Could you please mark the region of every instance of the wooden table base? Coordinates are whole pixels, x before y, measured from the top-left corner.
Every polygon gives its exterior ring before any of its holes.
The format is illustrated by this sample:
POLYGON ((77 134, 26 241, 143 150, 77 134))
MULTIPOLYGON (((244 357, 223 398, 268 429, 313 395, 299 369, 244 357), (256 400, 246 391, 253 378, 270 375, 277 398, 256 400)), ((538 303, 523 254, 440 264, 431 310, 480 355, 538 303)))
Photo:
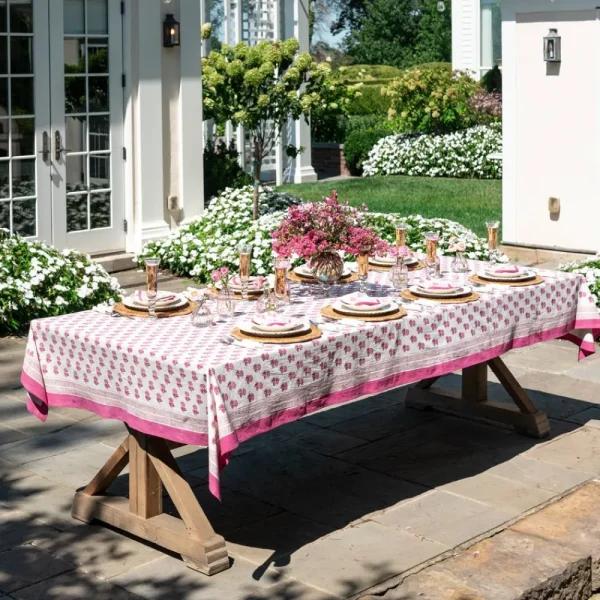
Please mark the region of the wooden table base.
POLYGON ((496 358, 486 362, 462 370, 462 392, 437 388, 431 389, 437 378, 424 380, 408 390, 405 406, 418 409, 432 409, 473 419, 505 424, 514 428, 518 432, 536 438, 544 438, 550 434, 550 426, 546 413, 537 410, 532 401, 500 358, 496 358), (487 400, 487 370, 489 366, 513 401, 515 405, 487 400))
POLYGON ((84 490, 76 493, 73 504, 72 517, 88 523, 94 520, 102 521, 181 555, 189 567, 207 575, 213 575, 229 568, 230 564, 224 538, 216 534, 189 485, 180 470, 169 448, 174 446, 159 438, 143 434, 129 428, 129 435, 84 490), (129 499, 105 494, 106 490, 122 471, 130 463, 129 488, 129 499), (162 512, 162 485, 164 485, 182 519, 175 518, 162 512))

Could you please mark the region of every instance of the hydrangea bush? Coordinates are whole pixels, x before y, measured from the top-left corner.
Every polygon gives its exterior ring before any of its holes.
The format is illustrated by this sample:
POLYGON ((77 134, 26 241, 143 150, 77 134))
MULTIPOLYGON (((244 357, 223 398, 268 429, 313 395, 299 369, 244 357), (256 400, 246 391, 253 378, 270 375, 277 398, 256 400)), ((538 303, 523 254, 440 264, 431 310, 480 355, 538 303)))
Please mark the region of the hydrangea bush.
POLYGON ((89 309, 100 303, 117 301, 121 298, 120 287, 116 279, 111 277, 102 266, 90 260, 88 256, 72 250, 60 251, 43 243, 28 241, 18 236, 8 236, 4 230, 0 230, 0 335, 19 333, 25 331, 32 319, 59 315, 89 309))
POLYGON ((583 275, 586 279, 587 283, 594 298, 596 304, 600 309, 600 253, 597 256, 591 257, 580 262, 573 262, 562 266, 560 270, 567 272, 575 273, 583 275))
POLYGON ((502 161, 489 160, 488 155, 502 151, 502 131, 500 123, 487 126, 477 126, 462 131, 441 135, 402 134, 385 137, 375 144, 363 166, 363 176, 388 175, 400 175, 463 178, 498 179, 502 176, 502 161))
MULTIPOLYGON (((200 218, 184 226, 170 237, 149 243, 137 258, 138 264, 143 265, 144 257, 160 256, 162 266, 179 275, 192 277, 201 283, 209 283, 211 271, 225 265, 238 272, 238 247, 242 242, 254 244, 250 273, 256 275, 266 275, 273 272, 272 233, 276 231, 286 216, 288 207, 303 202, 299 198, 262 187, 260 194, 260 216, 257 222, 252 220, 253 191, 251 186, 240 189, 228 189, 215 199, 200 218)), ((410 228, 407 234, 408 243, 414 251, 425 251, 423 236, 426 231, 436 231, 440 237, 439 248, 447 255, 454 255, 448 249, 452 236, 464 239, 466 244, 465 257, 473 259, 488 259, 487 242, 470 230, 455 222, 444 219, 427 219, 418 215, 406 217, 399 215, 366 212, 361 218, 363 226, 372 227, 381 238, 390 243, 395 243, 394 221, 401 217, 406 220, 410 228)))

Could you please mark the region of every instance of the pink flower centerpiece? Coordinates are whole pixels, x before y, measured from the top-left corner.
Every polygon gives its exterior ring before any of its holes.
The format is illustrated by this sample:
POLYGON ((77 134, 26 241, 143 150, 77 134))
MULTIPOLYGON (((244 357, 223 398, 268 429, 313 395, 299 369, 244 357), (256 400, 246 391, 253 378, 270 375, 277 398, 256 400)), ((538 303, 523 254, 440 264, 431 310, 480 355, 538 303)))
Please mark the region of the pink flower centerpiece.
POLYGON ((296 255, 307 260, 315 278, 325 286, 336 282, 342 276, 344 264, 339 252, 342 251, 356 256, 362 247, 369 246, 373 255, 385 255, 388 251, 389 245, 379 237, 373 229, 361 225, 362 215, 367 209, 364 205, 361 209, 350 207, 347 202, 339 203, 337 194, 334 190, 329 198, 324 198, 321 202, 307 203, 290 207, 287 216, 272 235, 274 239, 273 249, 280 256, 288 258, 296 255))

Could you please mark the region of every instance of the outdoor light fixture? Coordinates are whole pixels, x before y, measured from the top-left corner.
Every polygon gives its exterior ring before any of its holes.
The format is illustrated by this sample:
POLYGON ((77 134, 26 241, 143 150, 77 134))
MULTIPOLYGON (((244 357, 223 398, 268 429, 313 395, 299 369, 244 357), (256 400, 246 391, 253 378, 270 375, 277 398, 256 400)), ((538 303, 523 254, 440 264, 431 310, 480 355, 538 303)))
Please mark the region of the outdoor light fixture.
POLYGON ((174 18, 174 14, 167 14, 163 23, 163 46, 166 48, 170 48, 180 46, 180 23, 174 18))
POLYGON ((444 12, 445 10, 445 3, 443 0, 439 0, 437 4, 437 10, 440 12, 444 12))
POLYGON ((544 60, 547 62, 561 62, 561 38, 558 34, 557 29, 550 29, 548 37, 544 37, 544 60))

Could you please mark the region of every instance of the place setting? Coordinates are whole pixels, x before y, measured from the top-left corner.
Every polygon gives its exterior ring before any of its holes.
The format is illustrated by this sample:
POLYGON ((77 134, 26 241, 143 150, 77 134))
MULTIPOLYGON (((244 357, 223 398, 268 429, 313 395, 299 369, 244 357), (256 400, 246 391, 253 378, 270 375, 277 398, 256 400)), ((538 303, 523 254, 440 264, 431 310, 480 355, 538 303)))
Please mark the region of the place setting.
POLYGON ((329 319, 346 321, 347 319, 368 322, 381 322, 397 320, 407 315, 407 311, 390 297, 380 297, 370 296, 362 292, 357 292, 340 297, 321 309, 320 312, 323 317, 329 319))
POLYGON ((409 302, 424 301, 422 300, 433 301, 442 304, 458 304, 474 302, 480 299, 479 294, 473 291, 472 287, 444 279, 424 279, 409 287, 400 293, 400 297, 404 300, 409 302))
POLYGON ((502 264, 488 264, 481 271, 468 277, 470 282, 477 285, 487 285, 491 284, 503 286, 518 287, 522 287, 538 285, 544 282, 544 278, 533 270, 528 268, 516 265, 502 264))
POLYGON ((257 342, 261 344, 293 344, 311 341, 320 338, 322 333, 318 326, 306 318, 284 316, 277 312, 268 312, 252 314, 245 320, 237 324, 230 332, 231 338, 240 342, 257 342))

